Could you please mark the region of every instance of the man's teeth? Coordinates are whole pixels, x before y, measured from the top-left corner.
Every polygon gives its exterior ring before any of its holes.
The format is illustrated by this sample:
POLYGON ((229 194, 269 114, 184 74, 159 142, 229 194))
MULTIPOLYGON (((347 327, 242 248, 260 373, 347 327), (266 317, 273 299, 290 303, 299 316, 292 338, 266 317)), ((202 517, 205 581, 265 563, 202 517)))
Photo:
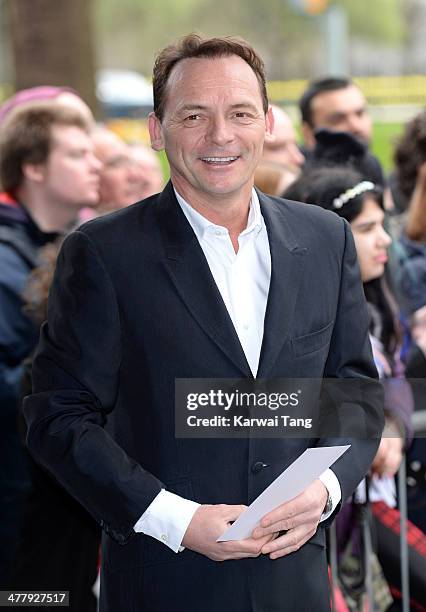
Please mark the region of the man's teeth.
POLYGON ((225 163, 229 162, 234 161, 239 158, 237 156, 234 156, 230 157, 201 157, 202 161, 205 161, 211 163, 225 163))

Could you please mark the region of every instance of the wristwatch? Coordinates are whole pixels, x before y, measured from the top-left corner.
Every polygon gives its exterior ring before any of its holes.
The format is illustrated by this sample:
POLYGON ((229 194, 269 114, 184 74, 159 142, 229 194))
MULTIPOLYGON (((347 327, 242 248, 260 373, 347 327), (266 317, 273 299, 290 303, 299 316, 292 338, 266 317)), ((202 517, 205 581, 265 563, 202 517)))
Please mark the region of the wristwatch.
POLYGON ((331 512, 333 508, 333 504, 331 496, 328 493, 327 501, 323 511, 323 514, 327 514, 331 512))

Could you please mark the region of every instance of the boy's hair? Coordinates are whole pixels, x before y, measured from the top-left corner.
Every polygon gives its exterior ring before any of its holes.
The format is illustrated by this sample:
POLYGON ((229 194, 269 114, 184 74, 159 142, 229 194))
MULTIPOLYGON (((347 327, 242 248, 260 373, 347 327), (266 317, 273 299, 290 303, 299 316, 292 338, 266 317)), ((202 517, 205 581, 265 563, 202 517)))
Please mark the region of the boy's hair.
POLYGON ((10 113, 3 122, 0 131, 0 182, 3 190, 13 194, 23 183, 23 165, 27 163, 41 164, 47 161, 52 145, 52 126, 75 126, 89 133, 90 127, 79 111, 53 101, 32 103, 18 108, 10 113))

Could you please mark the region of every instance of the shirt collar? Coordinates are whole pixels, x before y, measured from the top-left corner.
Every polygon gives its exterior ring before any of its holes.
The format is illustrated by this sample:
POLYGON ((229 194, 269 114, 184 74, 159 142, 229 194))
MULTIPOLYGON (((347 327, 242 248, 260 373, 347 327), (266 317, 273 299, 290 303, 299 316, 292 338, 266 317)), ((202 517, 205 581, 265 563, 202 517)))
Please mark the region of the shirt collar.
MULTIPOLYGON (((195 233, 198 239, 203 238, 207 233, 224 234, 228 235, 228 231, 225 227, 215 224, 207 219, 192 207, 173 187, 177 200, 182 210, 195 233)), ((252 232, 255 237, 261 230, 264 223, 260 208, 259 198, 256 191, 253 187, 249 208, 248 218, 246 227, 240 235, 246 235, 252 232)))

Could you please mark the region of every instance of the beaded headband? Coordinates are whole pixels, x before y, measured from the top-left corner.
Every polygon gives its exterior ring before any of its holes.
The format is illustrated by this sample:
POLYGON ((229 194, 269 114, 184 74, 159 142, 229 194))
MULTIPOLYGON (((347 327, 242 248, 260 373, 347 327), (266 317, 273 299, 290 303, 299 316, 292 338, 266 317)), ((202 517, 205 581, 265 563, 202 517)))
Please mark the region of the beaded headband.
POLYGON ((343 207, 347 202, 361 194, 367 191, 372 191, 375 187, 374 183, 367 181, 362 181, 351 188, 347 190, 334 199, 332 203, 332 208, 339 209, 343 207))

